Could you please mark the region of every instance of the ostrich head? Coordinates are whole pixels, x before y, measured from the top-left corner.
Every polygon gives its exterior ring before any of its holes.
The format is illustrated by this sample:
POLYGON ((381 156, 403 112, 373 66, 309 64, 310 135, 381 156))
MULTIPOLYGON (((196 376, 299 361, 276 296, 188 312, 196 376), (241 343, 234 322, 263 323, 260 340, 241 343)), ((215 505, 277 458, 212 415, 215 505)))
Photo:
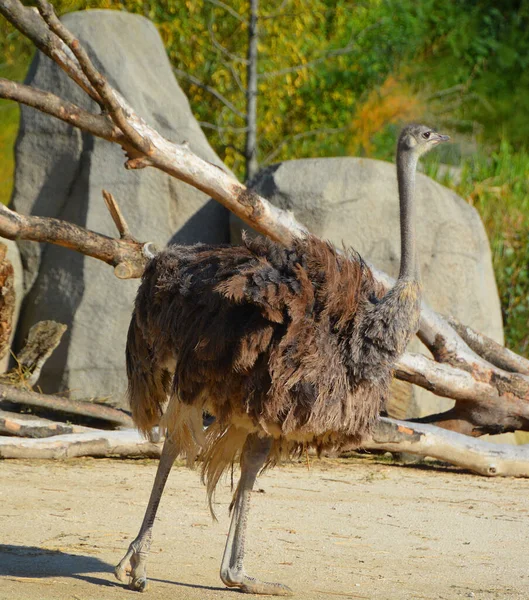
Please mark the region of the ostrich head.
POLYGON ((408 153, 412 154, 417 158, 426 153, 440 143, 450 140, 449 136, 440 134, 436 132, 428 126, 417 124, 410 124, 403 129, 399 138, 397 152, 408 153))

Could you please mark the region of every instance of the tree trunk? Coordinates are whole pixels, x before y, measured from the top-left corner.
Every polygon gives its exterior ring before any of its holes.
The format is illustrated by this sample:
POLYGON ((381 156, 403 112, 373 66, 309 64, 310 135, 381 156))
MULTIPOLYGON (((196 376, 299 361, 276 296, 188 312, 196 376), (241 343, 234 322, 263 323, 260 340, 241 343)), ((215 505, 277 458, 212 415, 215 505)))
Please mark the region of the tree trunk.
POLYGON ((10 342, 13 324, 13 318, 15 307, 14 271, 11 263, 7 258, 7 248, 6 244, 0 242, 0 360, 6 355, 10 347, 10 342))
POLYGON ((247 86, 246 95, 247 104, 246 123, 247 129, 245 149, 246 175, 246 181, 251 180, 256 174, 258 170, 257 151, 257 96, 258 92, 257 85, 258 39, 258 0, 250 0, 250 13, 248 43, 247 86))

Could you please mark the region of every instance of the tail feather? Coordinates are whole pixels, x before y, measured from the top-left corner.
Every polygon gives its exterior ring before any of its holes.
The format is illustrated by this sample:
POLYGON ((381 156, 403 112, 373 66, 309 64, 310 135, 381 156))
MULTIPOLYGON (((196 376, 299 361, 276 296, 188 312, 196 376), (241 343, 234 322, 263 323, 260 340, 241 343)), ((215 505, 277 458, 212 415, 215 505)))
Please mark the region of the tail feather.
POLYGON ((150 436, 153 428, 159 424, 171 387, 171 377, 168 371, 160 367, 157 361, 153 359, 152 351, 138 325, 134 313, 128 331, 126 350, 126 363, 128 379, 128 396, 134 422, 139 430, 146 436, 150 436))
POLYGON ((248 430, 233 425, 223 426, 218 422, 214 422, 207 430, 205 448, 201 456, 202 462, 202 480, 206 486, 209 506, 212 517, 216 519, 213 507, 214 492, 217 485, 223 474, 231 467, 233 467, 241 452, 249 432, 248 430))

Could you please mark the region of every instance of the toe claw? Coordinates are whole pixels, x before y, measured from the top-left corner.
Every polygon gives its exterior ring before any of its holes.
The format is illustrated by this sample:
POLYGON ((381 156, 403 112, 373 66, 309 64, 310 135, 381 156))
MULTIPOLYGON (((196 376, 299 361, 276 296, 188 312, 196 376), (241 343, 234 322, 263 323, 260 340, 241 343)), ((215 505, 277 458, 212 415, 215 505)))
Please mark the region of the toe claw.
POLYGON ((239 588, 242 593, 262 595, 285 596, 292 596, 294 593, 292 589, 285 585, 277 583, 257 582, 250 585, 244 584, 239 588))
POLYGON ((280 583, 273 583, 259 580, 244 574, 239 581, 238 586, 240 592, 250 594, 277 596, 292 596, 293 593, 292 589, 285 585, 280 583))
POLYGON ((130 584, 130 588, 137 591, 141 592, 145 592, 147 590, 148 582, 146 577, 143 576, 133 580, 130 584))
POLYGON ((117 565, 114 570, 114 574, 117 579, 121 582, 124 583, 128 583, 129 579, 129 576, 126 570, 122 566, 118 565, 117 565))

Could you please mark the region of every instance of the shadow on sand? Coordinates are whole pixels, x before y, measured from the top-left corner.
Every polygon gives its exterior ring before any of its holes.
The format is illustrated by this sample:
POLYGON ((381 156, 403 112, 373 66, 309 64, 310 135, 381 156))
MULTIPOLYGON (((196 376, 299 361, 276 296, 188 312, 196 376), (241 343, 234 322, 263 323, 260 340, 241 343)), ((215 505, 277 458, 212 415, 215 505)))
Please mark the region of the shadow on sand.
POLYGON ((114 584, 104 579, 86 575, 85 574, 94 572, 113 573, 113 566, 95 557, 71 554, 56 550, 52 550, 30 546, 8 545, 0 545, 0 576, 7 576, 25 578, 69 577, 106 586, 113 586, 114 584))
MULTIPOLYGON (((0 544, 0 577, 37 578, 69 577, 99 586, 114 587, 123 587, 123 583, 106 578, 102 578, 92 575, 96 573, 113 574, 114 566, 95 557, 67 553, 57 550, 52 550, 30 546, 8 545, 0 544)), ((225 587, 206 586, 161 579, 149 578, 150 582, 156 582, 183 587, 216 591, 226 591, 225 587)))

